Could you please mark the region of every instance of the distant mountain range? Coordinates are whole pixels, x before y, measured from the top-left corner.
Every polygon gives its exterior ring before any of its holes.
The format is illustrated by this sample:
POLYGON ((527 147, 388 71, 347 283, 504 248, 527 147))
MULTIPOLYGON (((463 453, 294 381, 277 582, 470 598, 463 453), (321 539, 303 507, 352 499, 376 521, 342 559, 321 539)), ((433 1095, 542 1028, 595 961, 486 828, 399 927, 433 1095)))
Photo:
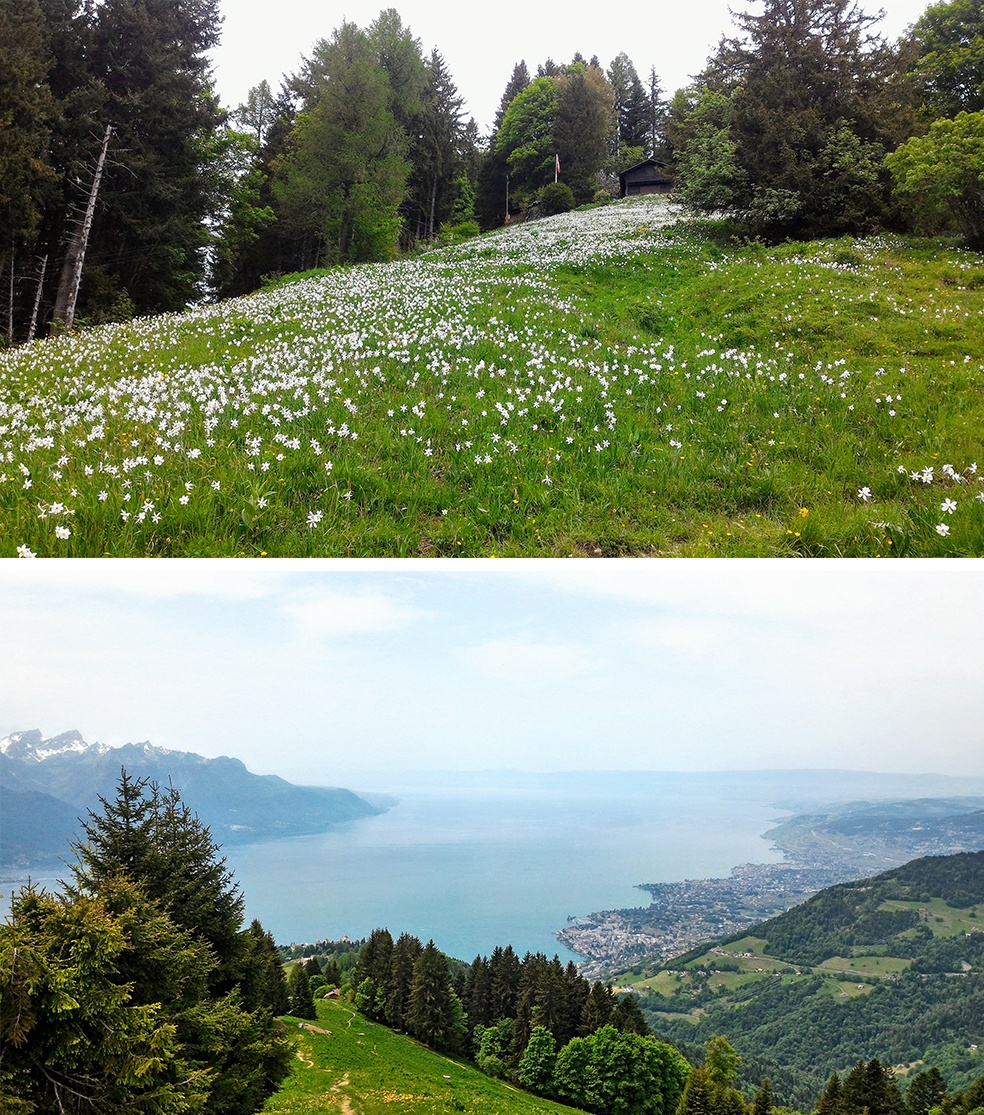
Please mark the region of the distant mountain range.
POLYGON ((112 799, 122 768, 134 777, 177 787, 186 803, 209 826, 218 844, 248 843, 271 838, 323 832, 339 824, 380 813, 379 809, 347 789, 296 786, 276 776, 252 774, 238 759, 226 757, 211 759, 192 753, 172 750, 145 742, 116 747, 86 742, 76 730, 46 739, 38 729, 13 734, 0 740, 0 867, 7 870, 38 866, 65 856, 70 839, 81 830, 79 819, 87 817, 88 809, 98 809, 100 796, 112 799))

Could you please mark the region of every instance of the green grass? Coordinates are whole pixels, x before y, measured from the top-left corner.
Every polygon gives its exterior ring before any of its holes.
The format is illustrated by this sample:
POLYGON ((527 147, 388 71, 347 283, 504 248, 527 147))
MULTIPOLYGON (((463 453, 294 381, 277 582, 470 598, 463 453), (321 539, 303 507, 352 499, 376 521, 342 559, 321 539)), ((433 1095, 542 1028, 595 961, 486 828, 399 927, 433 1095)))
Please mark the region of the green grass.
POLYGON ((913 902, 898 900, 888 900, 882 903, 879 909, 892 910, 917 910, 920 914, 921 922, 937 937, 950 937, 959 936, 976 931, 984 933, 984 914, 977 906, 960 908, 950 906, 942 899, 933 899, 928 902, 913 902))
POLYGON ((302 1027, 294 1020, 285 1020, 296 1044, 296 1068, 278 1093, 268 1101, 263 1111, 280 1115, 310 1115, 337 1112, 341 1115, 419 1115, 454 1112, 465 1112, 485 1115, 572 1115, 572 1108, 540 1099, 486 1076, 467 1063, 429 1051, 407 1037, 366 1020, 346 1004, 322 1001, 318 1005, 318 1022, 302 1027))
POLYGON ((679 222, 664 200, 648 199, 515 227, 412 260, 321 273, 245 298, 0 353, 0 555, 113 556, 984 556, 984 448, 984 257, 937 242, 891 238, 778 246, 738 245, 722 225, 679 222))
POLYGON ((817 970, 821 972, 838 972, 843 974, 881 978, 899 974, 911 968, 911 960, 887 956, 860 955, 851 957, 834 956, 824 961, 817 970))

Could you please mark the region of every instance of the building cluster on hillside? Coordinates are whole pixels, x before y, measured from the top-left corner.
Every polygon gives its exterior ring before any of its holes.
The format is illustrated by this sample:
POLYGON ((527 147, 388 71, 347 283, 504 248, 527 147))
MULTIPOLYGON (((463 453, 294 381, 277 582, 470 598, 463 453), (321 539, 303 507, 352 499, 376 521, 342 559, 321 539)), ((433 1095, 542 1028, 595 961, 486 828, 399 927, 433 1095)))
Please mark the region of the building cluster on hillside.
POLYGON ((778 914, 834 883, 844 881, 843 872, 835 868, 803 867, 791 864, 744 864, 734 868, 729 877, 649 884, 639 887, 650 894, 653 902, 647 907, 600 912, 577 919, 556 934, 563 944, 582 958, 581 970, 589 979, 654 959, 667 960, 686 952, 706 940, 726 936, 778 914))

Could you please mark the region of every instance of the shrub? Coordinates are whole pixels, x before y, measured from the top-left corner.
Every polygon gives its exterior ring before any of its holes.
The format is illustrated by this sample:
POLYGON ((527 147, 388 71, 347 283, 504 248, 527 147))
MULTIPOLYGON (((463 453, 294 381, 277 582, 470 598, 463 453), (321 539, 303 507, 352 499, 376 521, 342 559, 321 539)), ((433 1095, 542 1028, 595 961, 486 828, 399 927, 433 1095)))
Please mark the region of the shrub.
POLYGON ((541 210, 544 215, 552 215, 571 211, 575 206, 575 200, 573 192, 566 184, 557 182, 547 185, 540 191, 539 198, 542 209, 541 210))

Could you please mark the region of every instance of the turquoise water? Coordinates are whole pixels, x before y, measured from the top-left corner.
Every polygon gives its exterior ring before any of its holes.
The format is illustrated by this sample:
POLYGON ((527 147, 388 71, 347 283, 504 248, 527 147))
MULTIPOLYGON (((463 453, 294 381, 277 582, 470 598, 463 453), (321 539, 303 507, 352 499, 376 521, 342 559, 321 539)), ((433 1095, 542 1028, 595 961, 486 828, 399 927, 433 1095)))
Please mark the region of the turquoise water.
POLYGON ((649 903, 637 884, 726 875, 735 864, 781 860, 762 835, 782 812, 744 778, 663 775, 517 776, 497 775, 445 778, 441 782, 374 786, 400 798, 388 812, 331 833, 224 850, 246 896, 248 917, 258 917, 281 943, 363 935, 380 926, 434 940, 442 950, 467 961, 500 945, 574 958, 553 936, 573 916, 649 903))

